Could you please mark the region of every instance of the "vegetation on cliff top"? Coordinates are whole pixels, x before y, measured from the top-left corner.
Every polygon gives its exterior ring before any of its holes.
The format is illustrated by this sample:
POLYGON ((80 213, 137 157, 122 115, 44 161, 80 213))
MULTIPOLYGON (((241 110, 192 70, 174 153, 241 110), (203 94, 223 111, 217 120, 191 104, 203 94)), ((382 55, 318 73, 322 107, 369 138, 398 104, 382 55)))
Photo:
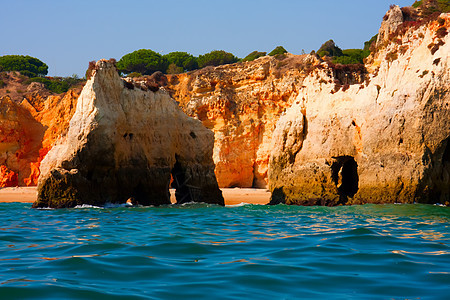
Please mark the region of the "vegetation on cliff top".
MULTIPOLYGON (((47 89, 54 93, 60 93, 67 92, 70 88, 79 84, 82 80, 75 74, 70 77, 44 77, 48 72, 48 65, 36 58, 30 56, 16 55, 6 55, 0 57, 0 71, 6 72, 9 71, 15 71, 21 74, 22 80, 25 84, 29 84, 35 82, 43 83, 46 89, 47 89)), ((0 83, 0 88, 3 88, 6 84, 2 79, 0 83)))
POLYGON ((260 57, 266 56, 266 52, 252 51, 254 52, 249 53, 246 57, 241 60, 243 61, 252 61, 260 57))
POLYGON ((223 51, 224 50, 215 50, 198 57, 198 66, 201 68, 208 66, 217 66, 227 64, 235 63, 239 61, 239 59, 231 53, 223 51))
POLYGON ((277 46, 276 48, 271 51, 268 55, 271 56, 275 56, 280 55, 288 52, 287 51, 284 47, 280 46, 277 46))
POLYGON ((240 60, 231 53, 221 50, 215 50, 200 56, 196 57, 186 52, 181 52, 177 51, 162 55, 154 51, 147 49, 141 49, 125 55, 118 61, 116 66, 121 73, 139 75, 137 74, 150 75, 155 72, 159 71, 163 73, 172 74, 180 73, 193 70, 207 66, 216 66, 226 64, 234 63, 240 60))
POLYGON ((412 7, 421 9, 424 12, 421 12, 427 15, 427 14, 431 14, 435 12, 441 12, 446 13, 450 12, 450 1, 448 0, 421 0, 419 1, 415 1, 412 6, 412 7))
POLYGON ((29 77, 44 76, 48 73, 48 66, 40 60, 36 58, 30 56, 16 55, 6 55, 0 57, 0 71, 19 71, 21 74, 29 77))
POLYGON ((369 56, 370 52, 369 48, 371 43, 377 38, 373 36, 370 41, 366 42, 364 49, 347 49, 343 50, 338 47, 332 39, 326 42, 317 50, 317 54, 322 58, 327 57, 331 58, 332 62, 336 64, 348 65, 349 64, 363 64, 366 57, 369 56))
POLYGON ((81 83, 83 80, 79 78, 75 73, 74 75, 73 75, 69 77, 34 77, 27 80, 27 83, 35 82, 39 82, 44 84, 45 88, 53 92, 58 94, 66 92, 72 87, 73 87, 81 83))
POLYGON ((169 65, 168 60, 158 53, 148 49, 141 49, 125 55, 118 61, 116 65, 119 71, 127 74, 129 73, 136 72, 140 73, 144 75, 150 75, 157 71, 165 72, 169 65))
POLYGON ((198 68, 198 63, 197 58, 190 54, 186 52, 180 52, 176 51, 178 52, 172 52, 163 56, 164 57, 166 58, 169 64, 167 71, 168 74, 172 74, 181 73, 185 71, 189 71, 194 70, 198 68))

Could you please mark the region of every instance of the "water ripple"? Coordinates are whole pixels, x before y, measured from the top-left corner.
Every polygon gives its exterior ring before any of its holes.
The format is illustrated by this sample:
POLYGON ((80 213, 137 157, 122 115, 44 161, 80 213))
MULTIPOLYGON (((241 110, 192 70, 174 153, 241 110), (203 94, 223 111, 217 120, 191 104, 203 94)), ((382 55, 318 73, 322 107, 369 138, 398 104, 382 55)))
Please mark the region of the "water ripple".
POLYGON ((224 299, 248 298, 257 299, 325 298, 342 299, 402 299, 409 298, 432 299, 447 299, 450 289, 450 208, 425 205, 371 205, 344 207, 310 207, 246 205, 224 207, 200 204, 158 207, 113 207, 105 208, 83 207, 67 210, 34 210, 27 204, 0 204, 0 295, 4 298, 37 299, 67 298, 84 299, 171 299, 188 298, 209 299, 213 297, 224 299))

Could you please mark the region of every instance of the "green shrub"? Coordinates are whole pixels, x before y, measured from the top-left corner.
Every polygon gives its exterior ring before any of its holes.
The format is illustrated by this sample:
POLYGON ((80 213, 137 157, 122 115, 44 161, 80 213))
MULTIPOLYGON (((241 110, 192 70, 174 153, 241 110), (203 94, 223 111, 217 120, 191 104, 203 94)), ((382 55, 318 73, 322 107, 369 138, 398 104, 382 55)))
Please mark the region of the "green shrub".
POLYGON ((165 72, 169 64, 166 58, 159 54, 151 50, 145 49, 141 49, 125 55, 117 62, 116 66, 120 72, 127 74, 134 72, 138 72, 145 75, 150 75, 157 71, 165 72))
POLYGON ((349 65, 352 64, 363 64, 365 59, 370 53, 369 49, 371 44, 377 39, 377 34, 369 40, 370 41, 365 42, 365 49, 347 49, 343 50, 336 46, 333 40, 329 40, 322 45, 316 53, 321 57, 327 56, 331 58, 332 62, 335 64, 349 65))
MULTIPOLYGON (((180 52, 176 51, 178 52, 172 52, 167 54, 163 56, 168 62, 169 66, 172 64, 182 69, 182 71, 177 73, 181 73, 184 71, 189 71, 193 70, 198 69, 198 65, 197 58, 190 54, 186 52, 180 52)), ((171 70, 174 71, 174 67, 172 67, 171 70)), ((176 70, 179 71, 179 69, 176 70)))
POLYGON ((44 63, 38 59, 30 56, 16 55, 6 55, 0 57, 0 66, 3 71, 18 71, 25 75, 29 77, 42 76, 46 75, 48 72, 48 66, 44 63))
POLYGON ((345 56, 339 56, 341 57, 336 57, 331 61, 336 64, 341 64, 345 65, 350 64, 357 64, 361 63, 360 61, 353 57, 345 56))
POLYGON ((364 58, 366 58, 370 53, 371 52, 367 50, 357 49, 348 49, 344 50, 341 51, 343 55, 338 57, 334 57, 333 60, 334 63, 347 64, 360 64, 364 63, 364 58))
POLYGON ((29 82, 39 82, 44 84, 45 88, 46 88, 51 91, 58 94, 66 92, 73 86, 79 84, 82 80, 78 78, 79 77, 75 74, 70 77, 56 77, 52 78, 40 77, 29 78, 29 82))
POLYGON ((328 56, 332 57, 337 56, 335 57, 342 56, 343 56, 342 50, 338 47, 336 46, 334 41, 332 40, 330 40, 326 42, 318 49, 317 54, 321 57, 328 56))
POLYGON ((268 55, 270 56, 274 56, 282 54, 287 53, 287 51, 284 47, 280 46, 277 46, 276 48, 271 51, 268 55))
POLYGON ((252 52, 245 57, 242 61, 252 61, 260 57, 266 56, 266 52, 262 52, 254 51, 252 52))
POLYGON ((180 67, 173 63, 171 63, 168 68, 166 73, 169 74, 179 74, 184 72, 184 71, 183 67, 180 67))
POLYGON ((6 83, 4 81, 0 79, 0 88, 2 88, 6 86, 6 83))
POLYGON ((232 54, 222 50, 215 50, 203 55, 198 56, 198 66, 201 68, 208 66, 217 66, 221 65, 234 63, 239 61, 239 59, 232 54))
POLYGON ((38 76, 34 73, 26 70, 22 70, 21 69, 20 74, 29 78, 38 76))

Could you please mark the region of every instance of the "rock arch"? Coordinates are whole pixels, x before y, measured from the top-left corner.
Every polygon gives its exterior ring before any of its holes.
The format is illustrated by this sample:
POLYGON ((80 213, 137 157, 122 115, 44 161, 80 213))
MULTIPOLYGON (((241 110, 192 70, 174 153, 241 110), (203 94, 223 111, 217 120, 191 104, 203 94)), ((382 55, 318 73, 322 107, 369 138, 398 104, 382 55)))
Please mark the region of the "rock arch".
POLYGON ((214 163, 212 159, 214 134, 203 126, 200 121, 187 116, 165 90, 152 91, 138 88, 128 89, 118 74, 113 62, 102 60, 97 62, 91 78, 86 84, 78 100, 76 111, 71 121, 67 135, 61 138, 41 163, 41 174, 38 184, 38 198, 32 207, 71 207, 84 204, 101 205, 108 203, 124 203, 132 197, 135 203, 146 205, 170 204, 169 189, 170 175, 176 173, 177 180, 184 181, 189 178, 189 183, 195 190, 186 185, 178 191, 178 202, 193 201, 224 205, 224 201, 214 173, 214 163))

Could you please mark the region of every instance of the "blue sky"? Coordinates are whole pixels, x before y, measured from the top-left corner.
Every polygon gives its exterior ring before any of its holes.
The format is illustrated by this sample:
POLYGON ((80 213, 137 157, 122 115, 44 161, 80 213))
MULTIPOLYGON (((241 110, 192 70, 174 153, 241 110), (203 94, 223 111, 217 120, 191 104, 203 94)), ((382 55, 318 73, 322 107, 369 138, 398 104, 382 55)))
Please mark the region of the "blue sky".
POLYGON ((319 1, 287 0, 237 0, 221 1, 193 0, 189 1, 175 0, 142 1, 136 0, 119 1, 113 0, 73 0, 0 0, 0 22, 2 30, 0 46, 0 55, 15 54, 28 55, 39 58, 49 66, 49 76, 69 76, 75 73, 83 77, 89 61, 104 58, 114 58, 119 59, 124 55, 138 49, 150 49, 164 54, 174 51, 185 51, 197 56, 215 50, 225 50, 241 58, 255 50, 269 52, 278 45, 282 45, 292 54, 300 54, 303 48, 308 54, 311 50, 317 50, 323 42, 332 38, 341 49, 361 48, 364 42, 377 33, 383 16, 391 4, 410 6, 414 0, 323 0, 319 1))

